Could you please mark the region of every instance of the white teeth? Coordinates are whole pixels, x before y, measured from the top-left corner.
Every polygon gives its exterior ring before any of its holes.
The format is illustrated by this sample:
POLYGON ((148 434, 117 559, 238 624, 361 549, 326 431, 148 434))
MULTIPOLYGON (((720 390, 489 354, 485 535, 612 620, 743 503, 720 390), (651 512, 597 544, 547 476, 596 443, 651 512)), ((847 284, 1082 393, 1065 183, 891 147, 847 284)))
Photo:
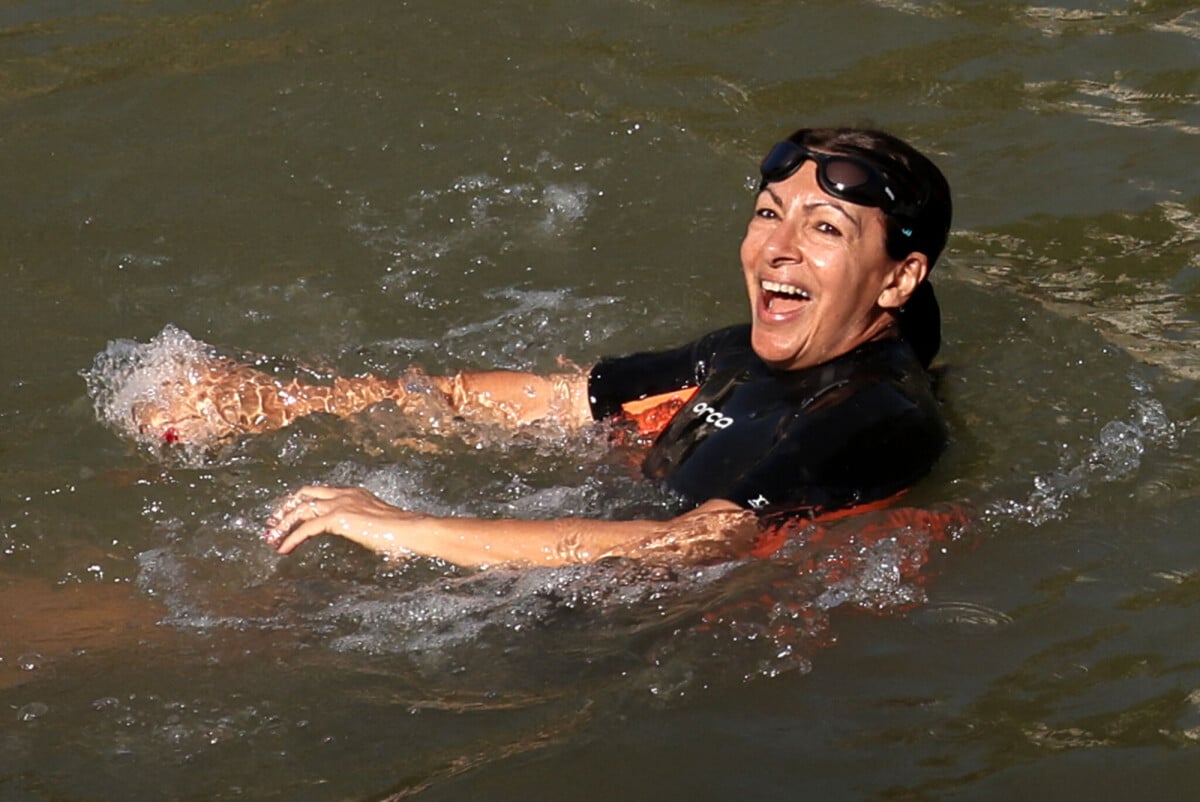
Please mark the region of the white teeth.
POLYGON ((761 284, 762 289, 773 293, 796 296, 806 300, 810 299, 809 293, 797 287, 776 282, 764 280, 761 284))

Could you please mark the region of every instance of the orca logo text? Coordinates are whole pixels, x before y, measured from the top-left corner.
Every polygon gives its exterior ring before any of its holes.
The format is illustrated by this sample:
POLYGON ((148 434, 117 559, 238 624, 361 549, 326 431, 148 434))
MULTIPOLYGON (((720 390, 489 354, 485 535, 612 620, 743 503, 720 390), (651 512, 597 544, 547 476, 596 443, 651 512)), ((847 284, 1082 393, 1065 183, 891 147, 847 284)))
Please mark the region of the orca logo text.
POLYGON ((723 414, 718 410, 710 406, 705 402, 701 402, 692 407, 692 411, 697 414, 704 416, 704 420, 708 423, 719 429, 723 429, 728 427, 734 423, 732 418, 723 414))

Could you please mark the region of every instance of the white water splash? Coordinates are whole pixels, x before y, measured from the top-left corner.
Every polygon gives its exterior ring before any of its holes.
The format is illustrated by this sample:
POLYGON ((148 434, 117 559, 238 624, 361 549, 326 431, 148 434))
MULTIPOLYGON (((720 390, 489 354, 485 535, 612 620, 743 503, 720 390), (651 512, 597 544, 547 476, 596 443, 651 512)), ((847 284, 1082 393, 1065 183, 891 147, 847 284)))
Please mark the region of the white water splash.
POLYGON ((92 367, 81 372, 92 400, 98 420, 120 434, 142 444, 156 446, 162 444, 158 433, 144 432, 137 424, 134 411, 144 405, 157 405, 167 402, 164 394, 179 383, 195 383, 204 367, 216 357, 215 349, 169 323, 159 334, 146 343, 125 339, 110 341, 105 349, 95 357, 92 367))
POLYGON ((1033 477, 1033 490, 1025 500, 1005 500, 993 503, 984 512, 989 517, 1013 518, 1035 526, 1067 517, 1069 503, 1073 498, 1086 497, 1097 484, 1127 480, 1137 473, 1148 446, 1160 445, 1170 447, 1177 444, 1180 426, 1170 420, 1162 404, 1149 396, 1150 388, 1139 380, 1133 379, 1136 396, 1131 403, 1129 417, 1104 424, 1085 453, 1073 461, 1064 460, 1064 464, 1056 471, 1033 477))

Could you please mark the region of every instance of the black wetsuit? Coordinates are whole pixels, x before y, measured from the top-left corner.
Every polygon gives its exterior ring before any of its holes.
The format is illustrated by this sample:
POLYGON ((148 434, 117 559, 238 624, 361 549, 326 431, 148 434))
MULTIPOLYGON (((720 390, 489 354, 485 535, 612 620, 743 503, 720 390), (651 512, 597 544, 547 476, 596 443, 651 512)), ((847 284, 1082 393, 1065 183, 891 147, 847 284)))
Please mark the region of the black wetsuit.
POLYGON ((696 504, 718 497, 763 513, 800 508, 819 513, 885 498, 907 488, 929 471, 946 444, 946 430, 927 374, 903 339, 887 339, 868 343, 820 366, 793 371, 771 370, 752 350, 748 324, 715 331, 679 349, 602 360, 590 371, 589 396, 596 419, 619 414, 622 403, 688 387, 699 388, 656 440, 643 465, 646 476, 663 482, 696 504))

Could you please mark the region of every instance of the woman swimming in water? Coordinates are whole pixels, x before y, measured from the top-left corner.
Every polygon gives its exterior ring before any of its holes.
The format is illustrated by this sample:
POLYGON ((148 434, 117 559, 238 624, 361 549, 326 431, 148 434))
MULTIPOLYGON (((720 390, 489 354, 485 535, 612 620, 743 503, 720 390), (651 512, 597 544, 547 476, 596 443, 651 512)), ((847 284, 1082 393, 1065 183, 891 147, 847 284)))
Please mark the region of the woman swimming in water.
POLYGON ((940 344, 940 314, 927 276, 946 243, 951 219, 950 189, 939 169, 907 143, 876 130, 802 129, 774 147, 761 164, 761 184, 740 253, 751 313, 751 323, 716 331, 675 350, 604 359, 589 370, 547 376, 501 371, 430 377, 340 379, 328 388, 278 384, 248 368, 222 364, 168 410, 141 411, 139 424, 167 440, 264 431, 316 410, 346 415, 388 398, 414 418, 428 411, 431 397, 469 421, 517 427, 548 420, 572 430, 668 398, 673 415, 646 455, 643 473, 682 494, 692 508, 672 520, 533 520, 446 518, 406 511, 356 487, 306 486, 288 497, 267 520, 266 542, 287 554, 312 537, 333 533, 388 556, 427 555, 470 566, 517 562, 546 565, 673 551, 684 554, 713 549, 744 552, 760 532, 762 521, 781 515, 815 515, 887 499, 927 474, 946 443, 943 424, 926 370, 940 344))

